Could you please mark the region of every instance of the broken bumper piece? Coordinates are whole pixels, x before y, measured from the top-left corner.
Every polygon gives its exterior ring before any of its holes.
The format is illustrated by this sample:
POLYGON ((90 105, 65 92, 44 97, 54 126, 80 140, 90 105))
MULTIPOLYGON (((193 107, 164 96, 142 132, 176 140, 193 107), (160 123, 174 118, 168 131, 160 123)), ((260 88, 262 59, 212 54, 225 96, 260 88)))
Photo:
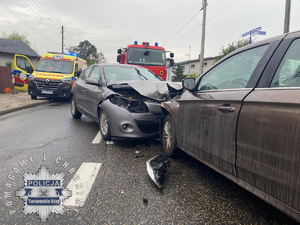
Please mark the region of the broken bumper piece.
POLYGON ((163 188, 163 184, 165 179, 165 175, 167 172, 167 168, 170 167, 170 163, 169 159, 165 156, 156 156, 153 158, 149 159, 146 163, 147 171, 150 177, 153 181, 160 189, 163 188))

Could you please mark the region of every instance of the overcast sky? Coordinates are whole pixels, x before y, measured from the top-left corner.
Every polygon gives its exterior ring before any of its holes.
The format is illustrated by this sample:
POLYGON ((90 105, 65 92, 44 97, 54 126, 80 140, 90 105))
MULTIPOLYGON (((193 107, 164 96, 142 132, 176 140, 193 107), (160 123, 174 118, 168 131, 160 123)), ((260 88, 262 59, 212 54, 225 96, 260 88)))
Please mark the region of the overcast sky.
MULTIPOLYGON (((175 62, 185 61, 189 59, 196 59, 200 53, 202 25, 202 11, 199 12, 202 6, 202 0, 97 0, 93 1, 89 0, 84 1, 80 0, 0 0, 0 38, 4 33, 9 34, 14 31, 27 35, 27 39, 32 43, 34 49, 41 55, 49 51, 56 51, 61 52, 62 46, 61 26, 65 26, 65 35, 64 42, 66 47, 78 45, 82 41, 87 40, 97 47, 98 52, 103 52, 109 63, 116 63, 117 49, 132 44, 135 40, 140 42, 147 41, 151 44, 157 42, 168 50, 175 53, 175 62)), ((267 35, 256 36, 256 41, 278 35, 283 33, 283 26, 286 0, 207 0, 207 20, 204 57, 212 57, 218 55, 222 47, 242 38, 242 34, 257 27, 262 27, 262 31, 266 31, 267 35)), ((292 0, 291 13, 290 31, 300 30, 300 0, 292 0)))

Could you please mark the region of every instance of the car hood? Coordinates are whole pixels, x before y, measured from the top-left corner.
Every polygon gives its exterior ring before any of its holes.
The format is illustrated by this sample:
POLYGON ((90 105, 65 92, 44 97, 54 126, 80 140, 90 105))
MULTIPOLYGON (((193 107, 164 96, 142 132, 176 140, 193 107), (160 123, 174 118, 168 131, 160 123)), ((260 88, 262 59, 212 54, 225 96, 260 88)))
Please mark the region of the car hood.
POLYGON ((182 88, 182 84, 179 82, 174 82, 154 81, 120 81, 116 82, 111 82, 107 83, 107 87, 110 88, 114 89, 118 88, 118 89, 122 88, 123 85, 126 86, 128 85, 136 91, 141 95, 155 100, 165 101, 170 99, 181 93, 183 89, 182 88))

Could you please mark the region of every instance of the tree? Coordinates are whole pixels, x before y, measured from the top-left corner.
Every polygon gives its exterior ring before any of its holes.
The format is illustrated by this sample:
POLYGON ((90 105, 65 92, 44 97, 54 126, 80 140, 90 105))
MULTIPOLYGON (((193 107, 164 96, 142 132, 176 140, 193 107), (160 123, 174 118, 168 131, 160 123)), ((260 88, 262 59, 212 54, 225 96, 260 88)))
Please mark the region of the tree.
POLYGON ((15 31, 13 32, 12 33, 7 35, 4 32, 3 34, 3 38, 7 39, 16 40, 20 40, 27 44, 27 45, 31 47, 31 43, 30 42, 27 38, 27 35, 22 35, 15 31))
POLYGON ((242 39, 244 40, 239 40, 235 42, 232 42, 230 45, 229 43, 227 48, 222 47, 220 52, 216 59, 216 61, 220 61, 219 60, 227 55, 232 52, 239 48, 240 48, 249 44, 249 40, 247 39, 242 39))
POLYGON ((180 64, 175 65, 177 66, 176 68, 171 71, 176 75, 172 77, 172 81, 175 82, 179 82, 188 75, 184 75, 184 67, 180 64))
POLYGON ((70 48, 68 49, 70 53, 77 53, 79 57, 84 59, 88 62, 87 63, 88 66, 96 63, 106 63, 106 58, 105 58, 103 53, 102 52, 98 53, 97 50, 97 48, 87 40, 80 42, 78 46, 70 46, 70 48))

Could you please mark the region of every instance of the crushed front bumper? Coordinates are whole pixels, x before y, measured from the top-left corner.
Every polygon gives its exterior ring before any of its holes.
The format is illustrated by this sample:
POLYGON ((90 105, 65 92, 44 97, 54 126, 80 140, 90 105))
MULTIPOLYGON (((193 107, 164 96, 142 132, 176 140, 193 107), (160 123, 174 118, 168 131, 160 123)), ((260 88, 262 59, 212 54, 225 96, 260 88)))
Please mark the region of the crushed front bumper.
POLYGON ((103 101, 99 107, 106 112, 107 116, 108 116, 111 133, 112 137, 123 138, 154 138, 159 136, 159 120, 162 113, 161 109, 159 104, 149 104, 148 107, 151 112, 143 113, 131 113, 126 109, 118 106, 112 103, 108 100, 103 101))

